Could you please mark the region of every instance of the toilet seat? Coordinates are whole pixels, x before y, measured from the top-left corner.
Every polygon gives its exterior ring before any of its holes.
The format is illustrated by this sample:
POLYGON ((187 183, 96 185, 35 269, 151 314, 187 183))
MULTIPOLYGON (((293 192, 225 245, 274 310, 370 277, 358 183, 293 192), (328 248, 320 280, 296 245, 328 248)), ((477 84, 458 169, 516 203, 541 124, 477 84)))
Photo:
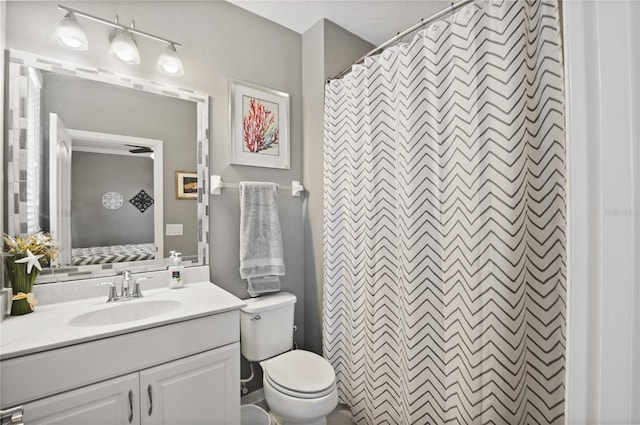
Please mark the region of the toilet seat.
POLYGON ((303 350, 293 350, 268 360, 263 364, 264 378, 275 390, 292 397, 310 399, 326 396, 335 390, 335 373, 329 362, 317 354, 303 350))
POLYGON ((288 388, 282 386, 273 381, 267 374, 265 378, 268 384, 275 390, 281 393, 295 398, 304 399, 312 399, 324 397, 334 391, 335 387, 331 386, 327 388, 322 391, 316 392, 304 392, 298 391, 288 388))

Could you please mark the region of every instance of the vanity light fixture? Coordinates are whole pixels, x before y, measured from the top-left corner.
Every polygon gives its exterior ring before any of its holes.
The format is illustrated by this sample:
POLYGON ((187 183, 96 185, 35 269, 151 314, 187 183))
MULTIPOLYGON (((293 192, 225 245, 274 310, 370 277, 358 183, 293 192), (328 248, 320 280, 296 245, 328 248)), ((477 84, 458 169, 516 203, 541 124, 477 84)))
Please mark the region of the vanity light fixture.
POLYGON ((66 16, 56 23, 52 31, 52 36, 54 40, 65 47, 77 50, 87 50, 88 44, 86 34, 76 19, 78 16, 115 28, 116 33, 111 36, 110 52, 125 63, 136 65, 140 63, 140 53, 132 35, 138 35, 167 44, 167 47, 161 55, 157 64, 157 69, 169 75, 180 76, 184 74, 183 64, 175 48, 182 47, 180 43, 167 39, 136 29, 133 20, 130 27, 120 24, 117 15, 114 22, 88 14, 62 5, 58 5, 59 9, 67 12, 66 16))
POLYGON ((51 35, 56 42, 64 47, 75 50, 88 50, 88 42, 86 34, 82 26, 78 22, 74 14, 69 12, 55 24, 52 30, 51 35))

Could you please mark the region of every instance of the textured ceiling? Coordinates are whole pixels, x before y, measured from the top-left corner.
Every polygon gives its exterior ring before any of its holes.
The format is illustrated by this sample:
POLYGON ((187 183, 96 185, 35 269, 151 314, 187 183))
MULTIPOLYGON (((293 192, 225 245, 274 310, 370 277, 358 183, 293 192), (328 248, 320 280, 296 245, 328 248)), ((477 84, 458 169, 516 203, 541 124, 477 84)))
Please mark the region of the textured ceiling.
POLYGON ((322 18, 327 19, 367 41, 375 45, 381 44, 398 33, 420 21, 421 18, 427 18, 437 12, 451 5, 452 1, 432 0, 396 1, 378 0, 343 1, 339 0, 326 1, 316 0, 284 0, 280 1, 264 0, 227 0, 229 2, 288 28, 301 34, 305 32, 322 18))

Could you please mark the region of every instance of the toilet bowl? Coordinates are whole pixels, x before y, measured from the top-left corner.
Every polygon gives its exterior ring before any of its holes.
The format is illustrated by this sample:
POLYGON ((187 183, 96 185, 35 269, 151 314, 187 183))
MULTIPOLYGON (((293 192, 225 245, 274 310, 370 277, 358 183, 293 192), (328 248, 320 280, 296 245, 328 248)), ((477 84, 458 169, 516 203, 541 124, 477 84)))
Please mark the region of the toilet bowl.
POLYGON ((266 400, 271 412, 282 425, 326 425, 325 417, 337 406, 338 396, 335 381, 335 374, 330 364, 323 358, 313 353, 302 350, 293 350, 260 363, 263 369, 263 384, 266 400))

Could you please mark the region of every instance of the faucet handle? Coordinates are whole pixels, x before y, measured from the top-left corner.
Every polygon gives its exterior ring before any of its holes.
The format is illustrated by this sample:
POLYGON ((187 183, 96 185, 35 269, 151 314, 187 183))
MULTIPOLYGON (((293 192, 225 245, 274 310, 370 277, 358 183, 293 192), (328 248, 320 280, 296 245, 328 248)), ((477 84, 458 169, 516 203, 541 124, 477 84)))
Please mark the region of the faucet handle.
POLYGON ((140 287, 140 282, 149 279, 148 277, 142 277, 144 278, 139 278, 134 281, 134 287, 132 292, 131 295, 132 298, 139 298, 143 297, 140 287))
POLYGON ((117 293, 115 283, 111 282, 103 282, 98 284, 99 286, 103 286, 107 285, 110 287, 107 302, 111 302, 118 301, 120 298, 117 293))

